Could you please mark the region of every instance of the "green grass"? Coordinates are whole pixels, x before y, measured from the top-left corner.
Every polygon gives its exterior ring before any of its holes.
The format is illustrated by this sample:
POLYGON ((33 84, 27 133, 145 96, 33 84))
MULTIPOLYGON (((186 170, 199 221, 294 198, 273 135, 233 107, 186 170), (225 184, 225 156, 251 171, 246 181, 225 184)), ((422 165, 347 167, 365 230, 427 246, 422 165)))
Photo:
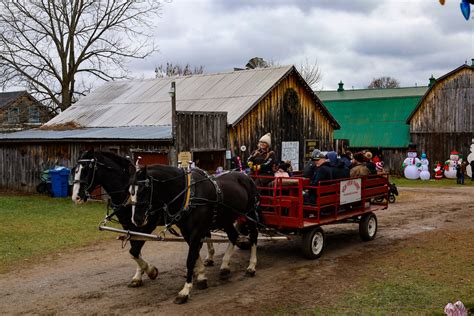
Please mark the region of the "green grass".
POLYGON ((403 177, 399 178, 394 176, 389 177, 389 181, 394 183, 398 186, 403 187, 474 187, 474 182, 470 178, 466 177, 465 181, 465 185, 461 185, 456 183, 456 179, 448 179, 444 178, 441 180, 437 180, 431 179, 427 181, 417 180, 409 180, 403 177))
POLYGON ((113 237, 98 230, 98 224, 105 214, 105 203, 90 202, 83 205, 77 206, 68 198, 53 198, 35 195, 27 196, 1 194, 0 199, 0 273, 5 273, 20 261, 23 265, 37 260, 46 255, 54 254, 64 250, 87 245, 97 241, 113 237))

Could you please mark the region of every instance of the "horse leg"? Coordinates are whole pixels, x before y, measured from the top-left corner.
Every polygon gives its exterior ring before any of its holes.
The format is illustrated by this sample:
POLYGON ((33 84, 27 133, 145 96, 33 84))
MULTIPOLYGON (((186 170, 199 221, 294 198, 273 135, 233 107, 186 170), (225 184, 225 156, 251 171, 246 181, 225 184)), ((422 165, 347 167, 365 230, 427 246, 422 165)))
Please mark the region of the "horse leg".
POLYGON ((193 284, 192 285, 193 280, 193 276, 194 268, 199 257, 200 248, 202 247, 201 237, 194 233, 194 236, 190 238, 188 243, 189 247, 187 259, 186 264, 187 268, 187 272, 186 281, 184 286, 175 299, 173 303, 180 304, 186 303, 189 297, 193 284))
MULTIPOLYGON (((213 243, 209 241, 206 242, 208 252, 206 257, 204 261, 204 266, 213 266, 214 264, 214 258, 215 250, 213 246, 213 243)), ((207 238, 211 238, 211 233, 209 232, 206 236, 207 238)))
POLYGON ((224 230, 225 230, 228 236, 229 240, 229 244, 227 249, 224 255, 222 263, 220 269, 220 275, 221 279, 225 279, 229 278, 230 274, 230 270, 229 266, 231 257, 234 251, 236 242, 238 237, 238 233, 232 224, 227 226, 224 230))
POLYGON ((146 261, 142 258, 140 253, 145 241, 132 240, 130 241, 131 247, 129 252, 133 259, 137 264, 136 271, 129 286, 130 287, 139 287, 143 285, 142 276, 146 271, 148 277, 152 280, 156 279, 158 273, 158 269, 154 266, 146 261))
POLYGON ((194 275, 197 276, 197 281, 196 286, 197 288, 202 290, 207 288, 207 278, 205 275, 205 266, 200 256, 199 256, 196 262, 194 270, 194 275))
POLYGON ((256 271, 257 257, 257 248, 258 232, 257 227, 255 223, 249 221, 248 225, 250 233, 249 235, 251 244, 251 254, 249 262, 249 265, 246 271, 246 275, 249 276, 255 276, 256 271))

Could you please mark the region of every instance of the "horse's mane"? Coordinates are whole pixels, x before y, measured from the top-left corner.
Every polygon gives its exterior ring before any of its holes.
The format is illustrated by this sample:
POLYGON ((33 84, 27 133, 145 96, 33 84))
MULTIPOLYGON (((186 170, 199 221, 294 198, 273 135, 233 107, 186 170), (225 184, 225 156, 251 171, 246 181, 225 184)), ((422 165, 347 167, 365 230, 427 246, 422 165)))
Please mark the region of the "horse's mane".
POLYGON ((123 169, 128 169, 131 167, 133 167, 133 163, 128 159, 124 157, 122 157, 112 152, 104 151, 97 151, 96 154, 99 154, 111 160, 117 164, 123 169))

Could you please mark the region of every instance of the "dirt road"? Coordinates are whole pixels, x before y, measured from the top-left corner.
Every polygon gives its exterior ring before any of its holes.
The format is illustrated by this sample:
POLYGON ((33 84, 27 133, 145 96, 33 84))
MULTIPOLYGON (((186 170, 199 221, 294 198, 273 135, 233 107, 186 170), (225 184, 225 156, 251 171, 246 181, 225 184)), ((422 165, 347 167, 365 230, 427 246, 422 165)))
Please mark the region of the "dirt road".
POLYGON ((107 242, 46 258, 38 263, 26 262, 11 273, 0 275, 0 313, 58 314, 126 314, 147 313, 168 315, 239 314, 258 313, 271 310, 272 306, 297 304, 310 307, 323 300, 327 302, 352 286, 352 280, 360 276, 356 273, 369 265, 372 257, 390 256, 391 251, 401 241, 427 231, 452 227, 473 227, 474 194, 472 188, 453 187, 434 189, 410 188, 399 188, 400 196, 395 204, 391 204, 388 210, 378 211, 379 229, 376 240, 366 243, 360 241, 356 225, 338 225, 325 227, 327 243, 323 257, 312 262, 301 257, 298 242, 261 243, 258 252, 257 275, 253 278, 244 277, 244 273, 248 260, 249 252, 236 250, 231 264, 232 276, 228 281, 220 281, 218 275, 220 260, 225 249, 225 244, 217 245, 217 266, 207 268, 208 290, 193 289, 188 303, 184 305, 173 305, 174 297, 184 284, 186 246, 182 243, 168 243, 148 242, 143 251, 143 256, 157 266, 161 273, 154 282, 144 277, 144 286, 140 288, 127 288, 135 269, 135 263, 129 258, 128 249, 122 249, 119 241, 107 242), (462 193, 462 203, 456 194, 462 193))

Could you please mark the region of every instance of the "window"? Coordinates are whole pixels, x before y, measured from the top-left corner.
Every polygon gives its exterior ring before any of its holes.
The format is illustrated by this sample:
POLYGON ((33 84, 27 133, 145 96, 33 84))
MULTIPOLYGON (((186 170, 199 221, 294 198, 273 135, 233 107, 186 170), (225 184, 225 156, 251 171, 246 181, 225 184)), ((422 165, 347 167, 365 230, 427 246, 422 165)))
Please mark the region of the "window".
POLYGON ((28 122, 31 123, 40 123, 40 116, 38 107, 33 106, 28 108, 28 122))
POLYGON ((19 123, 19 108, 11 108, 8 112, 8 123, 12 124, 17 123, 19 123))

